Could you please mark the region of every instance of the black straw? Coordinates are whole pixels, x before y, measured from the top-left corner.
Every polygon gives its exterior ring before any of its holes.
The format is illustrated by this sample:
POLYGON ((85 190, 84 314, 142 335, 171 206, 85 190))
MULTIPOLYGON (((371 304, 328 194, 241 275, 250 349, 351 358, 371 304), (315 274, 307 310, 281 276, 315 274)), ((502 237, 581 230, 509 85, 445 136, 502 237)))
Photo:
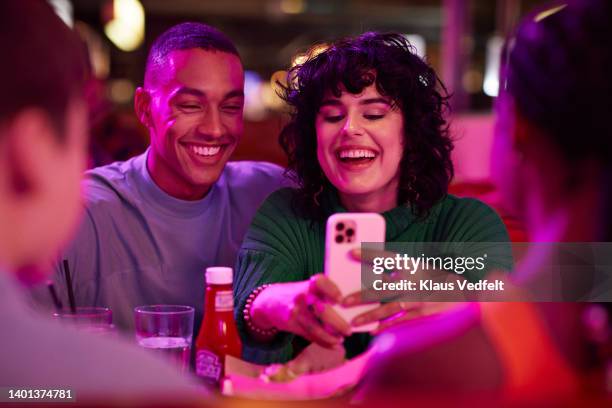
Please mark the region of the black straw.
POLYGON ((47 286, 49 291, 56 310, 58 314, 62 312, 63 305, 62 304, 59 298, 55 289, 55 287, 52 281, 47 281, 47 286))
POLYGON ((66 282, 67 286, 69 302, 71 313, 76 314, 76 308, 73 289, 71 279, 69 267, 68 262, 65 258, 63 261, 63 265, 66 282))

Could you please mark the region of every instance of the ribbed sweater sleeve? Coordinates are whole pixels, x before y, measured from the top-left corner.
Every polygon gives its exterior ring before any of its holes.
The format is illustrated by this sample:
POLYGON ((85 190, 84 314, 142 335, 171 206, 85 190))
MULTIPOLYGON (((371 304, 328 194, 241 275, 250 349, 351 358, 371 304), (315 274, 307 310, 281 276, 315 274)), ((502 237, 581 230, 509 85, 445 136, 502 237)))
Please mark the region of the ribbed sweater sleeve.
POLYGON ((289 190, 285 189, 271 195, 260 208, 254 219, 239 251, 235 271, 234 289, 236 322, 243 341, 243 358, 248 361, 264 364, 286 362, 292 358, 292 342, 294 335, 290 333, 280 333, 273 342, 261 343, 255 341, 247 334, 243 313, 247 298, 255 289, 263 284, 304 280, 309 278, 304 265, 304 254, 313 253, 306 247, 308 240, 300 239, 299 227, 296 223, 296 218, 291 214, 289 190))

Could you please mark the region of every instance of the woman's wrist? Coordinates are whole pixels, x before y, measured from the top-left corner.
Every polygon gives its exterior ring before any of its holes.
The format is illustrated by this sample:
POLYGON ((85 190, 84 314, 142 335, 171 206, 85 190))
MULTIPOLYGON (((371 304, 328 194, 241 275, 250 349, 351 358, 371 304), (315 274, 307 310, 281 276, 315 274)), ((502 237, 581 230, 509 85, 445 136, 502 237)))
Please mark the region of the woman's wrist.
POLYGON ((268 341, 273 339, 278 334, 278 330, 269 318, 271 316, 266 311, 267 304, 265 301, 265 296, 262 300, 261 295, 264 291, 268 290, 270 286, 268 283, 255 289, 248 297, 243 312, 243 316, 247 330, 251 336, 260 341, 268 341))
POLYGON ((304 291, 304 285, 305 282, 290 282, 269 284, 254 297, 250 310, 251 321, 260 328, 265 330, 270 329, 274 329, 281 331, 293 332, 292 327, 292 315, 295 298, 297 294, 304 291))

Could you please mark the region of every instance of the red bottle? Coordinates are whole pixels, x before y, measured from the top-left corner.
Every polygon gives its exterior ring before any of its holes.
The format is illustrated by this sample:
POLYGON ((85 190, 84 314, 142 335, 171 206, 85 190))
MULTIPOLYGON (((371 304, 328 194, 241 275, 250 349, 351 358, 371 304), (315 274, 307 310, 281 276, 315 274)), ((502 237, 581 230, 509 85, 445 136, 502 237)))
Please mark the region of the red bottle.
POLYGON ((234 318, 232 285, 233 279, 233 269, 228 267, 208 267, 206 271, 206 285, 204 316, 203 321, 195 344, 196 354, 195 371, 198 376, 211 385, 218 387, 225 374, 225 356, 230 355, 240 359, 242 350, 242 346, 234 318))

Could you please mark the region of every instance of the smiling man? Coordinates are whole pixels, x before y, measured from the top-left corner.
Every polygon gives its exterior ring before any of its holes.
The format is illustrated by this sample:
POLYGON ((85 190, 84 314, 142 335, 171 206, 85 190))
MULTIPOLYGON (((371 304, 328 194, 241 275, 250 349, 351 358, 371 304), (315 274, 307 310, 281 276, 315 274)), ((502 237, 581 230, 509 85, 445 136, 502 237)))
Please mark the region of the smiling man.
MULTIPOLYGON (((149 130, 151 145, 145 153, 132 159, 91 170, 86 174, 86 214, 75 240, 64 255, 70 264, 78 305, 109 306, 113 312, 114 323, 123 329, 133 327, 133 307, 145 304, 182 304, 196 307, 196 326, 201 319, 204 294, 204 269, 211 265, 233 266, 237 250, 256 210, 267 195, 285 184, 281 167, 266 163, 228 161, 243 133, 244 73, 236 48, 224 34, 213 28, 199 23, 183 23, 168 30, 155 41, 148 56, 144 85, 135 94, 135 111, 142 124, 149 130)), ((62 275, 57 273, 58 283, 63 283, 62 275)))
MULTIPOLYGON (((219 178, 243 131, 242 113, 244 102, 244 72, 237 52, 231 43, 220 33, 207 28, 211 34, 217 35, 217 50, 200 48, 180 49, 168 53, 161 45, 165 37, 161 36, 157 48, 154 46, 148 61, 144 87, 137 90, 135 107, 140 120, 149 130, 151 137, 151 148, 147 160, 147 166, 154 181, 160 188, 173 197, 185 200, 198 200, 205 196, 219 178)), ((173 29, 178 30, 203 26, 186 24, 173 29)), ((171 36, 172 30, 166 36, 171 36)))

